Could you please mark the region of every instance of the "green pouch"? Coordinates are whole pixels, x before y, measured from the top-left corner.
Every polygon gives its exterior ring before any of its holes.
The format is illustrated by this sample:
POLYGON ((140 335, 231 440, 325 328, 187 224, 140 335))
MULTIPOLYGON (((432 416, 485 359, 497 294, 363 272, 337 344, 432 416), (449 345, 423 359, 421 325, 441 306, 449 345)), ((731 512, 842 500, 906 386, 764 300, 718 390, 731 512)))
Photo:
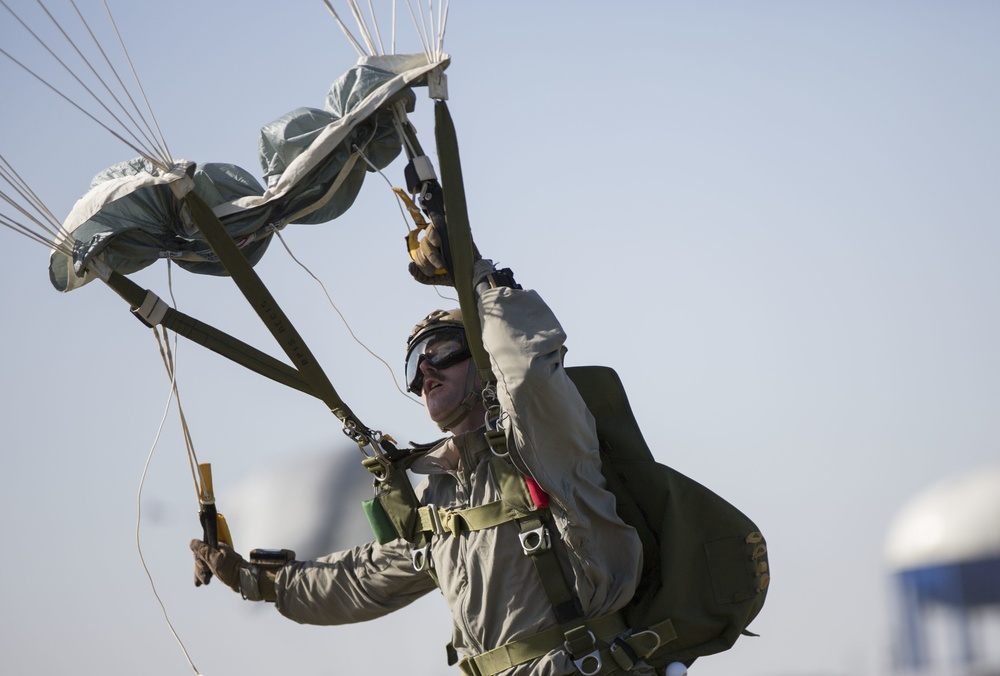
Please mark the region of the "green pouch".
POLYGON ((363 501, 363 509, 378 543, 383 545, 396 539, 400 536, 396 530, 377 497, 363 501))

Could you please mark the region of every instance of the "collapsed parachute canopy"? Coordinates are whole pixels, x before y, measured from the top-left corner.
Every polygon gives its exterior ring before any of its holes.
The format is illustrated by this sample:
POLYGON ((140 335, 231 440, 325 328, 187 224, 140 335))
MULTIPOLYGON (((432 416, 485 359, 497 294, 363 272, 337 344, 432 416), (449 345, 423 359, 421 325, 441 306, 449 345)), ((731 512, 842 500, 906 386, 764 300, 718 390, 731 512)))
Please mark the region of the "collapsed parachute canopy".
POLYGON ((447 55, 434 62, 421 55, 364 57, 331 86, 324 109, 300 108, 261 128, 259 154, 267 186, 266 190, 251 173, 232 164, 177 162, 165 173, 143 158, 114 165, 95 177, 88 192, 75 205, 64 224, 65 238, 57 241, 50 257, 50 280, 57 290, 70 291, 91 281, 90 265, 98 256, 109 269, 124 274, 135 272, 162 258, 170 258, 189 271, 217 275, 226 274, 180 197, 192 190, 209 205, 253 265, 265 252, 272 233, 290 223, 321 223, 337 218, 353 204, 367 172, 387 166, 401 151, 400 122, 413 109, 415 97, 409 87, 425 84, 428 73, 448 66, 447 55))

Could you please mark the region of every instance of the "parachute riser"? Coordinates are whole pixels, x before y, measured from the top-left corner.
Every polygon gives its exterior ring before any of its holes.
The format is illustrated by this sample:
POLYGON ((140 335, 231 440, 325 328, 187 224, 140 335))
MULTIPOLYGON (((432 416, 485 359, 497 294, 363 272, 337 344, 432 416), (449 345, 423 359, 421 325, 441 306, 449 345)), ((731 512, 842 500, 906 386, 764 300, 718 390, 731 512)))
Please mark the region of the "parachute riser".
POLYGON ((138 285, 127 277, 116 272, 110 272, 104 282, 130 305, 132 313, 147 327, 159 325, 195 342, 269 379, 307 394, 313 395, 310 385, 295 369, 263 352, 207 324, 169 307, 153 292, 138 285), (157 312, 147 312, 142 309, 154 306, 157 312))
POLYGON ((126 277, 109 269, 97 257, 89 266, 108 286, 129 303, 134 315, 146 326, 162 325, 266 377, 320 399, 344 423, 343 432, 357 444, 364 455, 371 455, 384 464, 397 453, 393 439, 364 425, 341 399, 302 338, 208 205, 194 192, 177 195, 186 207, 187 215, 198 228, 251 305, 296 367, 291 367, 263 352, 227 334, 171 308, 150 290, 144 289, 126 277))
POLYGON ((473 269, 476 251, 470 227, 457 139, 454 126, 447 104, 441 99, 435 102, 435 135, 440 166, 443 197, 439 219, 443 222, 447 213, 447 231, 442 233, 443 256, 458 295, 463 315, 468 345, 481 380, 484 384, 496 381, 490 366, 489 357, 483 345, 478 309, 473 284, 473 269))
POLYGON ((216 254, 259 317, 268 328, 297 370, 311 386, 312 394, 323 401, 345 424, 352 421, 357 430, 368 430, 341 399, 302 338, 211 209, 197 194, 191 192, 184 196, 184 201, 206 241, 216 254))

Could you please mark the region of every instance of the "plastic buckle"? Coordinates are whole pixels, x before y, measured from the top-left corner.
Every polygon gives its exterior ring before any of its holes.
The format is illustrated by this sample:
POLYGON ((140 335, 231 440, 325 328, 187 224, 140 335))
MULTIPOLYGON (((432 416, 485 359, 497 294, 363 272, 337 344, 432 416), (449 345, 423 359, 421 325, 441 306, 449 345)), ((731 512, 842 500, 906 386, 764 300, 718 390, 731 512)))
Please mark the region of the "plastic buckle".
POLYGON ((519 533, 519 537, 523 551, 527 555, 534 555, 540 552, 550 549, 551 543, 549 530, 543 525, 534 529, 519 533))
POLYGON ((430 553, 430 543, 422 547, 411 550, 411 559, 415 571, 420 572, 433 568, 433 562, 430 553))

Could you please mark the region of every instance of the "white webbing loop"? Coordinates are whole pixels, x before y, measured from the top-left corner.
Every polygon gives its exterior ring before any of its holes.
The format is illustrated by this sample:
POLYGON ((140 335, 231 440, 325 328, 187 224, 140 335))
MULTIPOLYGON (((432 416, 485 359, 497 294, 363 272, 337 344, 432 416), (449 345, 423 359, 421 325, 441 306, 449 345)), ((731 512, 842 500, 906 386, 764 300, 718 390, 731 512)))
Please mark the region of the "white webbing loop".
POLYGON ((144 301, 140 306, 131 310, 134 315, 147 326, 151 328, 162 323, 169 306, 153 292, 147 291, 144 301))

